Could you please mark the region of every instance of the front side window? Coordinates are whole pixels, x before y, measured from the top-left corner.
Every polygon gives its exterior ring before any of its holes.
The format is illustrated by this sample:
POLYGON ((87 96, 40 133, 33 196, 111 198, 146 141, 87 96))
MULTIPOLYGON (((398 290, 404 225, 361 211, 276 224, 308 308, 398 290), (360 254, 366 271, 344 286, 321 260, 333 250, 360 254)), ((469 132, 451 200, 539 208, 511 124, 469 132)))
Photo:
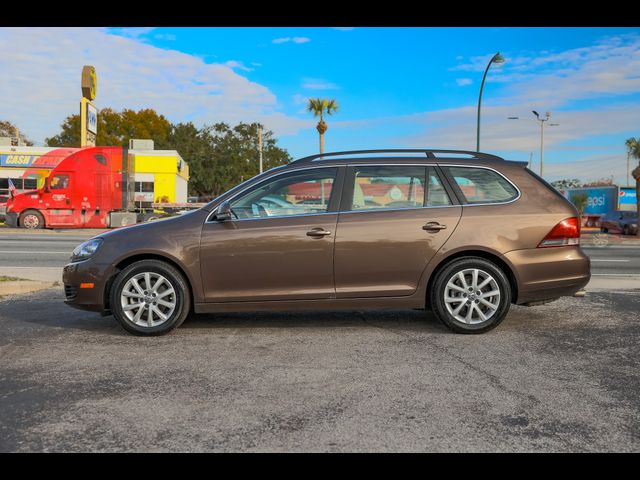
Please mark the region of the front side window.
POLYGON ((448 172, 454 180, 466 201, 471 204, 494 203, 507 202, 517 198, 518 193, 514 186, 503 177, 496 172, 485 168, 469 167, 449 167, 443 166, 442 169, 448 172))
POLYGON ((51 190, 60 190, 68 188, 69 184, 69 175, 63 174, 59 174, 52 177, 50 182, 50 186, 49 186, 51 190))
POLYGON ((371 210, 413 208, 424 206, 426 167, 422 166, 364 166, 355 168, 353 196, 350 210, 371 210))
POLYGON ((239 219, 246 219, 276 217, 323 213, 328 211, 330 201, 334 192, 333 187, 337 172, 337 168, 317 168, 319 169, 306 170, 278 176, 268 180, 231 201, 231 208, 234 215, 239 219))

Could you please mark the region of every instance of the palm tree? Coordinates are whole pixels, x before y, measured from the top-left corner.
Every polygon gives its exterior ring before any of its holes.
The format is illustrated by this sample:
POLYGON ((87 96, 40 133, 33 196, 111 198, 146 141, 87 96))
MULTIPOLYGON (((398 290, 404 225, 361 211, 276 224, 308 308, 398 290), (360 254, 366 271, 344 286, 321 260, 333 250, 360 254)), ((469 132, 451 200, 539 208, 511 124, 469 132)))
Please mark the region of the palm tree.
POLYGON ((316 127, 319 133, 320 149, 320 153, 324 153, 324 135, 328 128, 327 124, 324 120, 324 114, 331 115, 338 111, 339 107, 338 103, 335 99, 317 98, 308 99, 307 111, 312 112, 315 117, 319 117, 320 119, 316 127))
MULTIPOLYGON (((635 159, 639 160, 639 164, 631 173, 636 182, 637 215, 639 221, 640 219, 640 138, 630 137, 632 138, 627 139, 625 143, 629 156, 635 159)), ((640 237, 640 227, 639 225, 636 235, 640 237)))

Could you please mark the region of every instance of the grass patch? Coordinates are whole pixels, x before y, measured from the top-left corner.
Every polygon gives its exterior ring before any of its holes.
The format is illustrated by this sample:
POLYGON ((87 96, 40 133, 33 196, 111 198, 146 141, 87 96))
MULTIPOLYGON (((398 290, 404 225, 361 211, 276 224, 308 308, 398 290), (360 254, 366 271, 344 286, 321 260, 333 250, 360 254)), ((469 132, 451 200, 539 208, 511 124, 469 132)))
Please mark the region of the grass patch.
POLYGON ((24 281, 26 279, 15 277, 0 275, 0 282, 20 281, 24 281))

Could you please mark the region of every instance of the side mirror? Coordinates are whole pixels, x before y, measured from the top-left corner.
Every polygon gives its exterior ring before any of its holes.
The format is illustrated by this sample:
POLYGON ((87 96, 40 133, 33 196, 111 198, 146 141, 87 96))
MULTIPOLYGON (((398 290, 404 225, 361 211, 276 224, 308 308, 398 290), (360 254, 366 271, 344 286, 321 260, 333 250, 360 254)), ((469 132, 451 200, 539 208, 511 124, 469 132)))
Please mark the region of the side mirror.
POLYGON ((45 193, 49 193, 49 177, 46 177, 44 180, 44 191, 45 193))
POLYGON ((230 203, 227 200, 218 206, 216 213, 215 219, 218 221, 229 221, 232 219, 232 215, 230 203))

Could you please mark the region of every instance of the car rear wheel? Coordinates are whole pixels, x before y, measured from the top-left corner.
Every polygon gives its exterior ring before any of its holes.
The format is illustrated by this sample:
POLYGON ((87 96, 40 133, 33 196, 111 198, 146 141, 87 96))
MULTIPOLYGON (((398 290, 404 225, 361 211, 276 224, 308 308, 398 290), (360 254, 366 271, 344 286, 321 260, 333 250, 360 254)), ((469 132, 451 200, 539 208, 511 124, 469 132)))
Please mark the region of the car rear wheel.
POLYGON ((181 325, 189 314, 190 306, 190 292, 188 284, 183 275, 173 266, 165 262, 157 260, 141 260, 130 265, 120 272, 114 281, 110 294, 110 305, 114 316, 124 329, 131 333, 138 335, 162 335, 167 333, 181 325))
POLYGON ((622 231, 623 235, 629 235, 631 234, 630 227, 629 225, 624 225, 622 231))
POLYGON ((19 225, 24 228, 31 229, 40 229, 44 228, 45 224, 43 215, 39 211, 35 210, 27 210, 20 215, 19 221, 19 225))
POLYGON ((450 329, 459 333, 482 333, 494 328, 504 319, 510 308, 512 294, 509 282, 505 274, 499 266, 485 259, 477 257, 465 257, 452 261, 437 273, 430 293, 430 303, 435 316, 450 329))

